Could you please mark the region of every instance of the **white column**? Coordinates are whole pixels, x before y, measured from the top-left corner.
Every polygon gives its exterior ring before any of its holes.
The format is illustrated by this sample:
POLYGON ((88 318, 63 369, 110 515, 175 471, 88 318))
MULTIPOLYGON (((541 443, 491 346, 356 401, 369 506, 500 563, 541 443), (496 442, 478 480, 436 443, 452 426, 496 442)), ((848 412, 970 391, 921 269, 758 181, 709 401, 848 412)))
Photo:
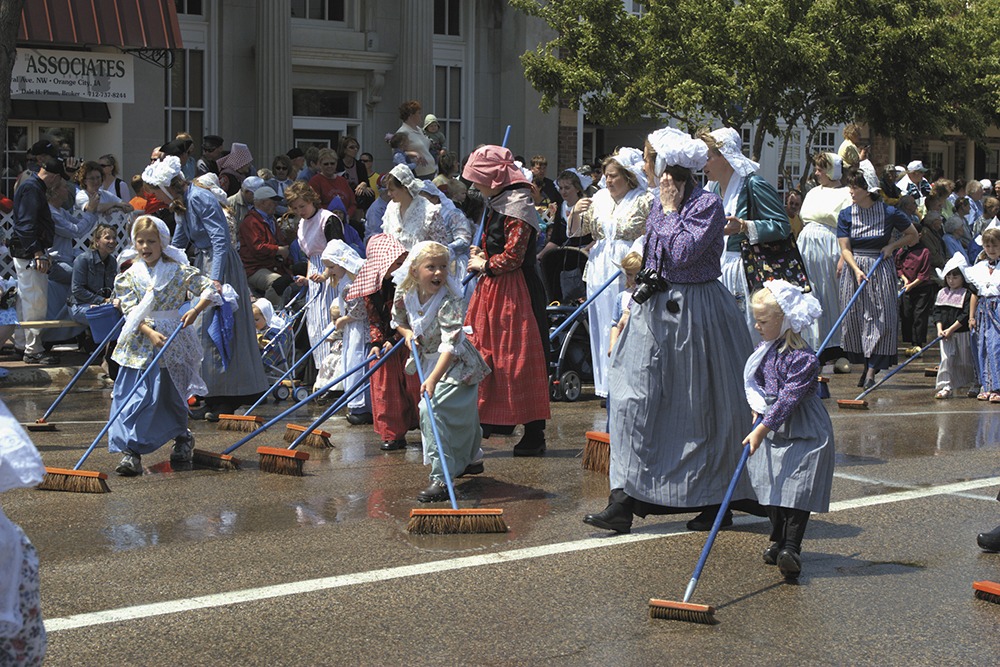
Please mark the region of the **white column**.
POLYGON ((250 147, 258 167, 270 167, 270 161, 277 154, 286 152, 292 145, 292 112, 290 28, 291 8, 290 0, 258 0, 256 4, 256 90, 257 96, 256 137, 255 144, 250 147))
POLYGON ((397 62, 397 69, 400 79, 400 99, 396 101, 386 100, 396 106, 411 99, 420 100, 426 112, 434 108, 433 91, 433 2, 413 0, 406 0, 401 3, 402 9, 400 41, 397 62))

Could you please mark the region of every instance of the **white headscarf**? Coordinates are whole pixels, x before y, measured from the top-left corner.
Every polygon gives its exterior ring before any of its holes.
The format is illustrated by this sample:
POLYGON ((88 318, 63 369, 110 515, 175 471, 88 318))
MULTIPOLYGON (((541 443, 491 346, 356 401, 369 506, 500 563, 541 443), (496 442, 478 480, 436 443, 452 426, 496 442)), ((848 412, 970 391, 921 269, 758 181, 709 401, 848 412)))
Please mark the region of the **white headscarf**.
POLYGON ((170 245, 172 237, 165 223, 155 216, 140 216, 133 225, 131 237, 134 248, 136 231, 139 221, 146 219, 153 221, 159 233, 162 254, 174 261, 160 260, 151 268, 137 255, 128 271, 136 276, 140 286, 145 290, 144 295, 136 307, 131 310, 126 318, 121 335, 123 337, 136 331, 152 310, 155 293, 164 289, 178 270, 180 265, 189 265, 188 257, 181 250, 170 245))
POLYGON ((574 167, 566 170, 567 171, 574 174, 578 179, 582 188, 580 189, 584 191, 584 196, 586 196, 586 191, 590 186, 593 182, 593 178, 589 176, 582 174, 574 167))
POLYGON ((733 169, 735 173, 744 178, 756 172, 760 167, 759 163, 753 161, 742 153, 742 139, 738 131, 732 128, 724 127, 714 130, 710 134, 718 144, 717 148, 733 169))
POLYGON ((181 165, 178 157, 174 156, 167 156, 161 160, 150 163, 144 170, 142 174, 142 180, 152 186, 164 189, 172 182, 175 177, 182 175, 181 165))
MULTIPOLYGON (((439 309, 445 297, 448 292, 459 298, 463 298, 463 288, 454 275, 451 263, 449 263, 449 270, 444 287, 435 294, 425 303, 421 303, 418 296, 419 288, 415 285, 403 293, 403 300, 411 326, 412 331, 418 336, 433 327, 439 309)), ((419 260, 422 251, 428 247, 437 246, 443 248, 450 258, 447 247, 434 241, 421 241, 413 246, 402 266, 393 273, 393 281, 398 288, 409 274, 414 260, 419 260)), ((400 324, 393 321, 392 326, 396 327, 400 324)))
POLYGON ((679 166, 695 171, 702 169, 707 162, 708 152, 707 146, 703 141, 694 138, 682 131, 675 128, 665 127, 648 135, 647 139, 656 153, 654 171, 657 177, 662 175, 667 166, 679 166))
POLYGON ((416 178, 408 166, 400 164, 394 167, 389 173, 399 181, 412 197, 417 197, 424 185, 424 181, 416 178))
POLYGON ((334 239, 328 242, 321 255, 321 262, 334 264, 343 268, 349 273, 356 276, 358 273, 364 261, 357 252, 342 240, 338 239, 334 239))
POLYGON ((269 328, 278 329, 283 329, 286 324, 285 320, 277 315, 271 302, 266 298, 259 298, 253 302, 253 307, 256 307, 261 313, 269 328))
POLYGON ((226 205, 228 198, 226 192, 221 188, 218 177, 215 173, 209 172, 194 179, 195 183, 209 190, 214 194, 221 204, 226 205))
POLYGON ((649 187, 648 181, 644 169, 644 159, 642 151, 638 149, 629 147, 622 147, 612 158, 626 169, 634 174, 638 182, 637 190, 641 193, 646 191, 649 187))

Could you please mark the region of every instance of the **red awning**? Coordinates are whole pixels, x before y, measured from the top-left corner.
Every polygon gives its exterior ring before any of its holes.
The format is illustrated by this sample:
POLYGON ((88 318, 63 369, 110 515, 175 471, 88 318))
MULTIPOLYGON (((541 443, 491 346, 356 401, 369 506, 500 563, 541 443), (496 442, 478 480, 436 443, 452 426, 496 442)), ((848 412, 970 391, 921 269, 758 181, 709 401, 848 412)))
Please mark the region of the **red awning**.
POLYGON ((30 0, 24 5, 17 41, 37 45, 68 46, 86 46, 109 45, 133 48, 160 49, 183 49, 174 0, 30 0))

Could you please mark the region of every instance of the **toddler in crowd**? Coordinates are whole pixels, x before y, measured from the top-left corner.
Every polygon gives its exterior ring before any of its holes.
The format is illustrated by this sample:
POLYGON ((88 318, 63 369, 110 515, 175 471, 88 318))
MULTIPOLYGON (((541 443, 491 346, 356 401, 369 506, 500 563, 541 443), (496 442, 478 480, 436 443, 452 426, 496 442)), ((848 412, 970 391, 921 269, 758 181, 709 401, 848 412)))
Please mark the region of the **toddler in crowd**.
POLYGON ((615 302, 615 309, 611 329, 608 356, 610 357, 615 344, 629 320, 632 297, 636 287, 636 277, 642 267, 642 255, 635 251, 631 251, 622 258, 621 267, 626 277, 626 288, 620 292, 615 302))
POLYGON ((393 156, 392 161, 394 165, 405 165, 413 171, 417 168, 417 163, 418 153, 409 149, 410 142, 408 136, 405 132, 396 132, 389 140, 389 144, 393 151, 393 156))
MULTIPOLYGON (((972 293, 965 285, 964 272, 968 265, 963 253, 955 253, 942 270, 937 270, 946 286, 938 291, 933 308, 933 318, 938 336, 942 336, 940 343, 941 358, 936 379, 936 399, 949 399, 959 388, 973 384, 974 372, 972 360, 972 348, 969 330, 969 321, 972 293)), ((977 396, 976 387, 969 390, 971 396, 977 396)))
POLYGON ((266 298, 259 298, 254 303, 252 308, 257 336, 258 345, 262 353, 262 360, 266 369, 278 369, 285 370, 286 356, 291 337, 289 332, 285 330, 286 321, 274 312, 273 304, 266 298))
POLYGON ((745 438, 743 444, 750 447, 749 476, 757 497, 766 510, 771 523, 771 544, 763 552, 763 562, 777 567, 786 580, 797 580, 801 570, 801 546, 810 512, 828 512, 833 478, 835 447, 831 420, 817 393, 819 360, 802 338, 801 331, 822 314, 818 299, 784 280, 772 280, 755 293, 751 300, 755 326, 763 341, 749 358, 744 369, 745 393, 756 418, 762 419, 745 438))
POLYGON ((447 143, 446 136, 441 130, 440 124, 434 114, 427 114, 424 119, 423 130, 424 133, 430 141, 429 152, 437 158, 443 153, 447 143))

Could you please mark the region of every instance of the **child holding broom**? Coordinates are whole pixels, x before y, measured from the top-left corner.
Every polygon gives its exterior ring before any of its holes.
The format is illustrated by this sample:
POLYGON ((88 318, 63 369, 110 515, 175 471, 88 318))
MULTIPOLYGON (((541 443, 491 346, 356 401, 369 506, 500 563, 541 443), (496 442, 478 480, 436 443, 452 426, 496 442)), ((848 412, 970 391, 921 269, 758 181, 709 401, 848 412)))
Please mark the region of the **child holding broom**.
POLYGON ((757 329, 763 340, 747 361, 744 370, 745 394, 756 418, 762 415, 762 421, 742 440, 753 455, 762 446, 762 451, 748 460, 749 477, 760 502, 765 507, 772 526, 771 545, 762 553, 765 564, 777 565, 785 579, 796 580, 801 570, 801 545, 810 512, 828 512, 833 476, 835 448, 831 419, 816 393, 819 364, 817 356, 802 339, 801 332, 822 314, 818 299, 784 280, 772 280, 753 295, 751 302, 757 329))
POLYGON ((976 264, 966 271, 966 278, 975 287, 976 293, 971 297, 969 327, 977 333, 978 340, 975 352, 978 358, 982 388, 977 398, 996 404, 1000 404, 1000 273, 997 269, 1000 258, 1000 227, 990 227, 986 228, 978 241, 983 248, 976 264))
POLYGON ((112 392, 111 414, 115 414, 123 402, 127 405, 108 431, 109 451, 124 454, 115 472, 123 476, 142 475, 141 455, 153 452, 169 440, 174 440, 170 461, 174 466, 190 466, 195 437, 188 429, 187 397, 197 394, 206 395, 208 390, 200 373, 203 349, 191 324, 210 304, 222 302, 212 281, 190 265, 183 251, 170 245, 171 235, 164 221, 152 216, 140 216, 132 226, 131 237, 137 256, 129 269, 115 278, 115 293, 126 319, 113 358, 121 367, 112 392), (151 373, 142 386, 137 383, 148 363, 180 322, 184 328, 166 352, 159 373, 151 373), (201 295, 197 305, 182 315, 178 311, 187 300, 188 292, 201 295))
MULTIPOLYGON (((416 344, 422 351, 420 358, 426 380, 419 389, 432 397, 442 441, 447 443, 448 469, 453 477, 482 473, 481 430, 478 413, 478 383, 491 372, 484 359, 465 337, 462 324, 465 314, 463 290, 452 271, 451 254, 447 246, 430 240, 415 244, 401 268, 394 275, 397 287, 392 314, 392 324, 411 348, 416 344)), ((420 403, 420 418, 425 464, 431 464, 430 485, 418 494, 419 502, 436 502, 448 499, 447 487, 428 412, 424 402, 420 403)), ((406 370, 411 374, 417 372, 411 357, 406 370)))
MULTIPOLYGON (((938 273, 945 283, 945 287, 938 291, 933 308, 933 317, 938 335, 942 337, 940 344, 941 359, 936 380, 936 399, 949 399, 961 387, 972 384, 974 373, 971 356, 972 348, 968 326, 972 293, 965 285, 964 272, 968 264, 963 254, 956 252, 943 269, 938 269, 938 273)), ((976 395, 973 388, 972 395, 976 395)))
POLYGON ((618 338, 628 322, 632 300, 632 296, 636 288, 636 277, 642 267, 642 255, 635 251, 631 251, 623 257, 620 266, 626 277, 626 286, 624 290, 620 291, 616 299, 613 321, 611 328, 608 354, 609 358, 618 338))

